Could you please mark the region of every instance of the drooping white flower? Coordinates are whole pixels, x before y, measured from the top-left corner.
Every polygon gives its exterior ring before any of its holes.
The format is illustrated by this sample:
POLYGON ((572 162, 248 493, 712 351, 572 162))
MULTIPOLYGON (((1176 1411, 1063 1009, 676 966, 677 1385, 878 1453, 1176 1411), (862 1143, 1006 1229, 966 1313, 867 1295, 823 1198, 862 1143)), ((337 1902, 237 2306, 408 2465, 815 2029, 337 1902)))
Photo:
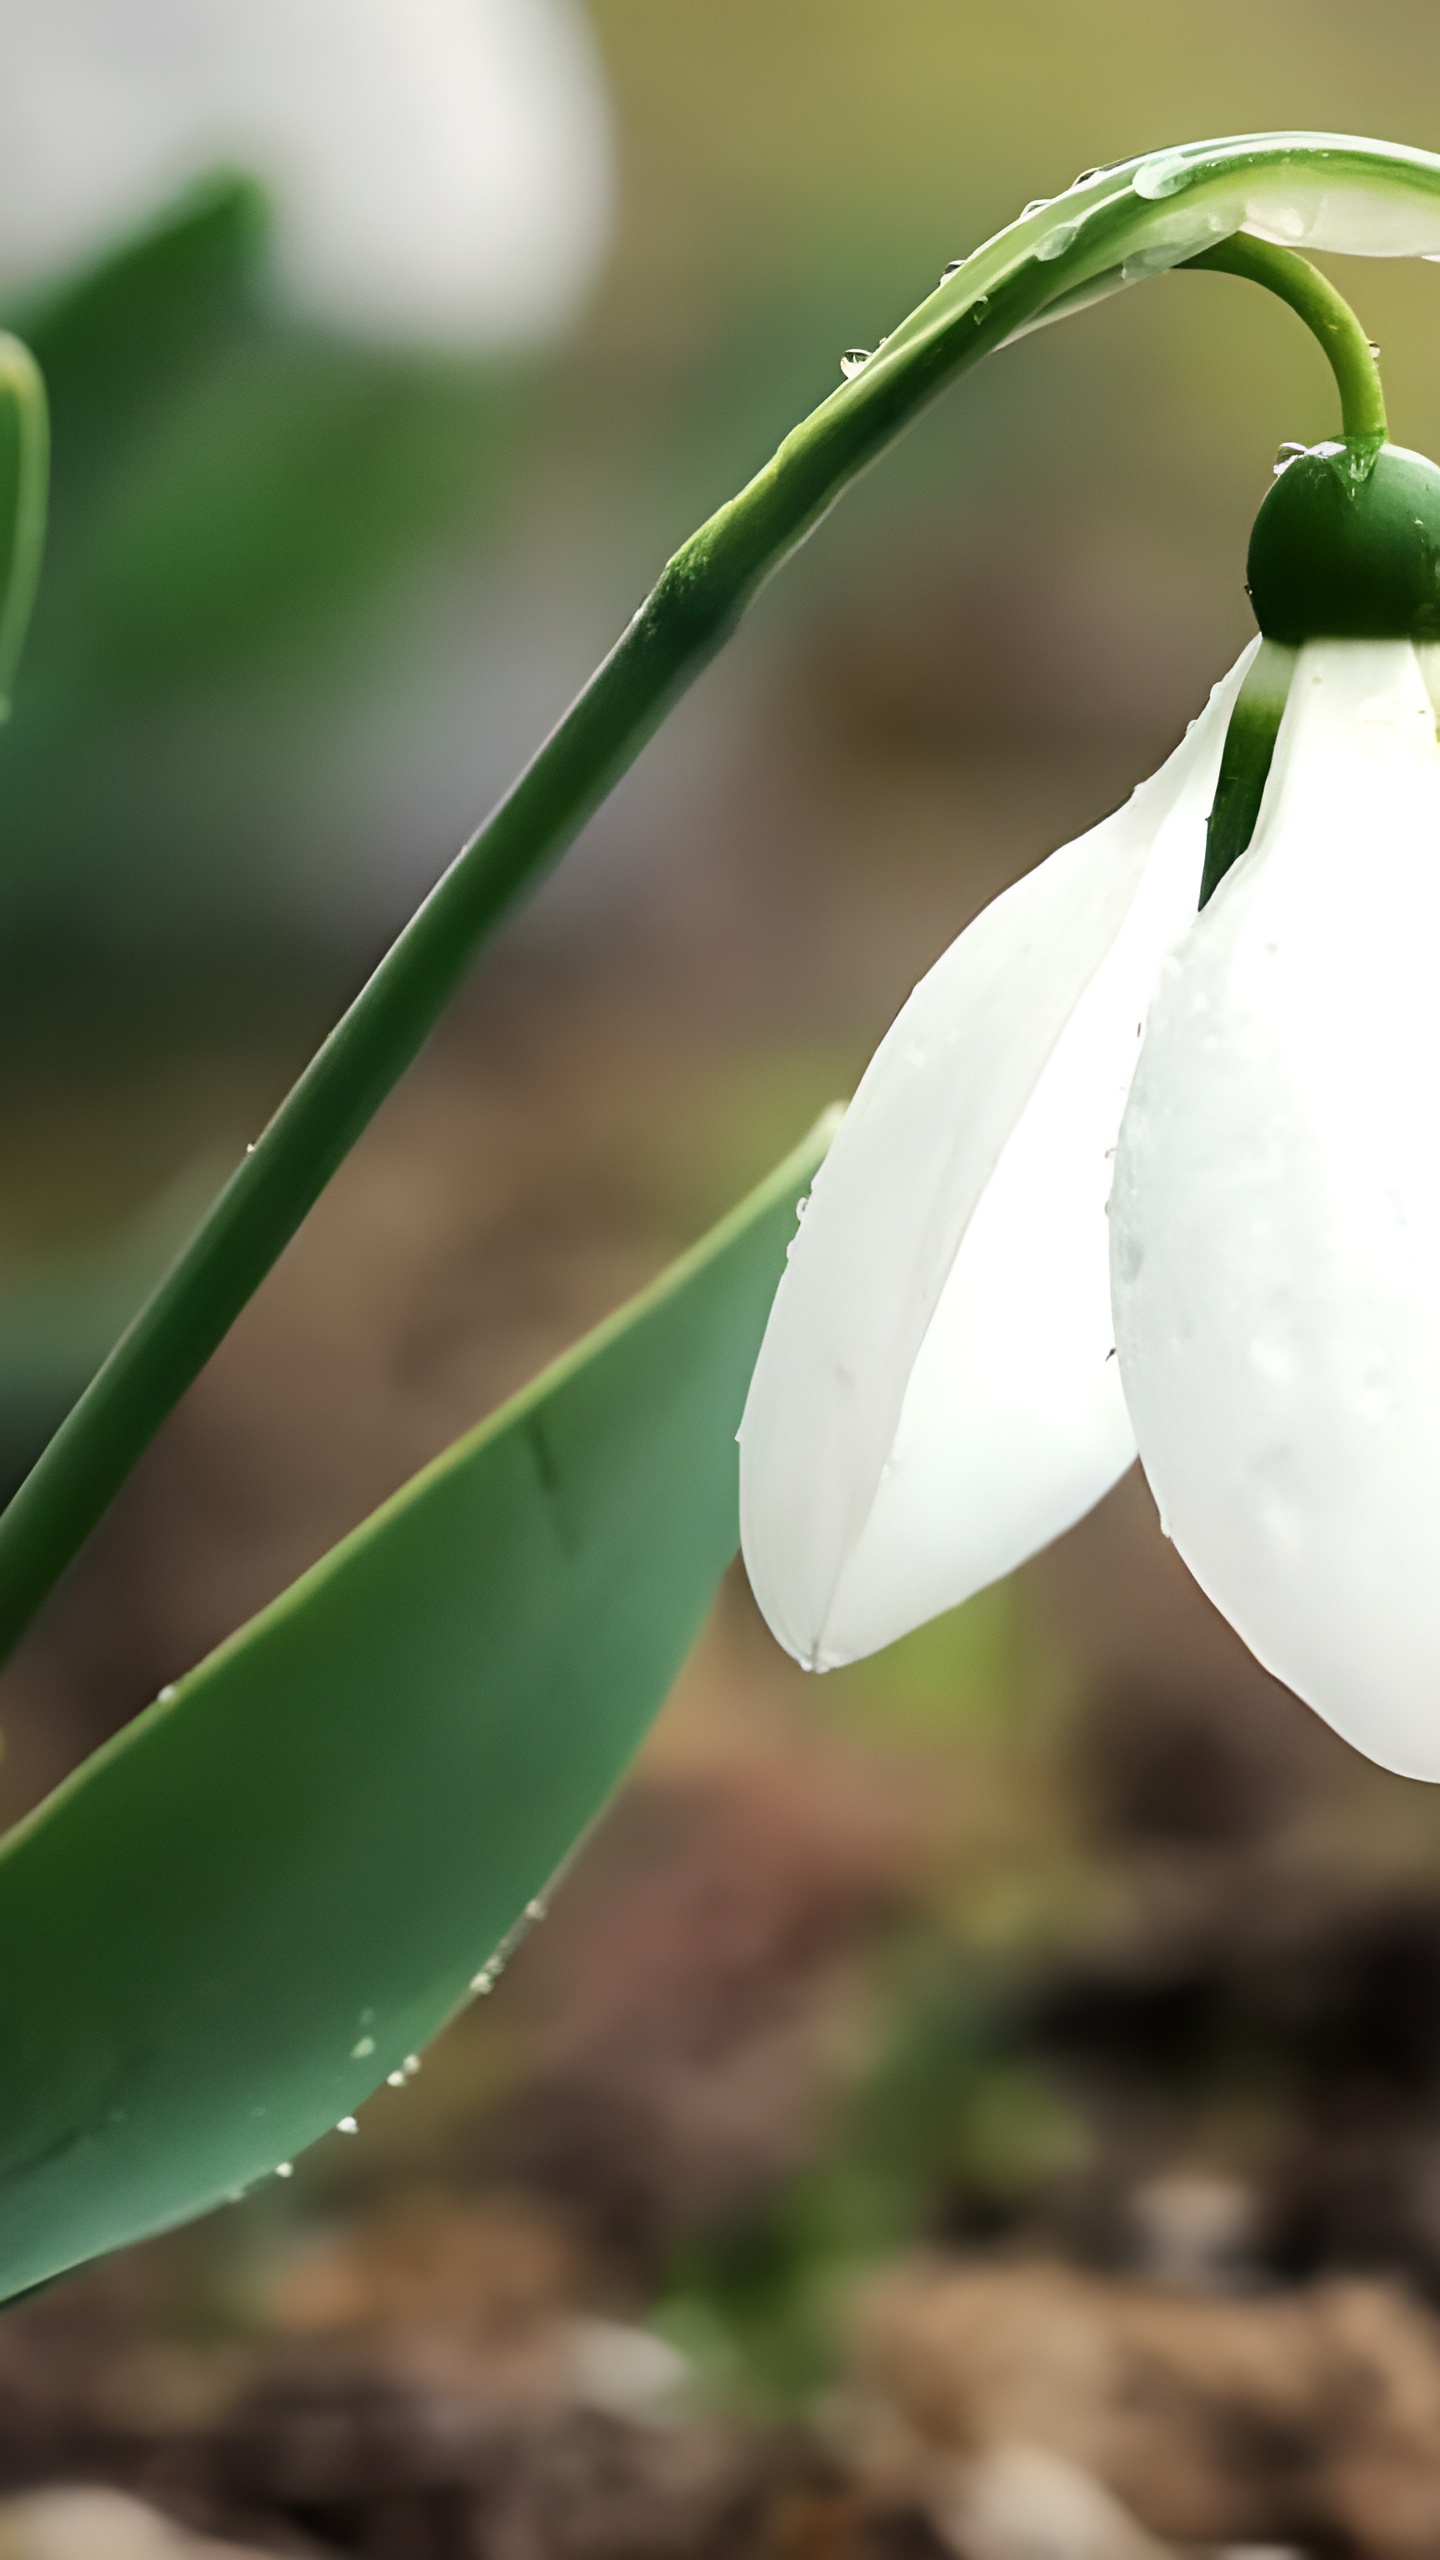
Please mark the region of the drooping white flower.
POLYGON ((542 338, 571 315, 608 241, 611 188, 608 118, 596 50, 576 0, 124 0, 0 0, 0 291, 44 283, 150 216, 185 183, 221 164, 260 178, 274 198, 281 272, 301 308, 364 337, 466 348, 504 346, 542 338))
POLYGON ((1440 1778, 1440 1000, 1440 749, 1424 671, 1408 641, 1329 642, 1302 649, 1254 842, 1162 970, 1120 1139, 1111 1214, 1114 1317, 1125 1394, 1161 1517, 1197 1579, 1265 1663, 1360 1748, 1403 1774, 1440 1778))
POLYGON ((1197 916, 1207 816, 1246 653, 1165 767, 1119 813, 1041 866, 979 916, 920 984, 879 1048, 816 1182, 770 1321, 741 1431, 742 1532, 751 1581, 772 1629, 801 1661, 825 1669, 877 1648, 1006 1571, 1082 1515, 1139 1453, 1176 1548, 1262 1660, 1370 1755, 1411 1774, 1440 1777, 1440 1003, 1440 749, 1422 661, 1410 641, 1340 640, 1300 648, 1252 845, 1197 916))

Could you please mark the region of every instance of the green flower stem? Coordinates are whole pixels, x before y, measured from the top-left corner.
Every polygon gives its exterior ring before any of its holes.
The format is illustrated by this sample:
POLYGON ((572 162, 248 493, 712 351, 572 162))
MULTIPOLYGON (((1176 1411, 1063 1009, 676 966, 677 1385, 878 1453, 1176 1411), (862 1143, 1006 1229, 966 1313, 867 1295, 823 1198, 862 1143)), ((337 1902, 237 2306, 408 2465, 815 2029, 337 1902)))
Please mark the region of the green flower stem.
POLYGON ((1238 232, 1220 244, 1185 262, 1189 267, 1234 275, 1256 282, 1286 302, 1317 338, 1331 365, 1340 394, 1343 441, 1361 449, 1376 449, 1387 440, 1388 426, 1385 401, 1375 354, 1356 314, 1331 283, 1313 265, 1289 250, 1238 232))
POLYGON ((19 339, 0 331, 0 525, 6 530, 6 548, 0 555, 0 720, 8 719, 11 693, 37 588, 45 537, 49 467, 48 412, 43 382, 33 358, 19 339))
POLYGON ((931 293, 868 361, 787 438, 769 464, 672 558, 635 620, 498 809, 437 885, 277 1112, 190 1244, 112 1352, 0 1520, 0 1658, 9 1651, 163 1420, 207 1360, 433 1026, 485 936, 567 846, 685 689, 722 645, 755 593, 842 493, 952 378, 1084 289, 1110 290, 1180 261, 1244 219, 1244 190, 1262 182, 1374 187, 1427 219, 1440 212, 1440 157, 1399 147, 1305 134, 1263 134, 1193 146, 1177 157, 1153 154, 1094 173, 1001 231, 931 293))

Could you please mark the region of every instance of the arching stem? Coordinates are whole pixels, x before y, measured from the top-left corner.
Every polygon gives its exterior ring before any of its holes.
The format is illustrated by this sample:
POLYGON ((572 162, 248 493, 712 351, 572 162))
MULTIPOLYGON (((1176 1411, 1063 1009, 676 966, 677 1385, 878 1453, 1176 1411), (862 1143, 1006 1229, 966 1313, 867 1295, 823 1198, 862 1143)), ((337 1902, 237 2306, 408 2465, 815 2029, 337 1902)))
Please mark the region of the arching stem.
POLYGON ((1356 314, 1328 279, 1305 259, 1283 248, 1239 232, 1184 263, 1189 267, 1235 275, 1258 283, 1287 303, 1311 331, 1328 357, 1340 393, 1343 441, 1363 452, 1372 452, 1387 440, 1388 427, 1385 402, 1375 353, 1356 314))

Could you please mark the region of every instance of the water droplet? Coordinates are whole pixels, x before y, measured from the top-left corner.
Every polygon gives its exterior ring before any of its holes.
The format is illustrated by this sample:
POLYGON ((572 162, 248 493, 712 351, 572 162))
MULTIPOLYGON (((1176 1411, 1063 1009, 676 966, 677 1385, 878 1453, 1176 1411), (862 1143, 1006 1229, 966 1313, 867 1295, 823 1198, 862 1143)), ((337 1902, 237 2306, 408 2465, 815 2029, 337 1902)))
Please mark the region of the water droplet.
POLYGON ((393 2088, 399 2088, 405 2085, 406 2075, 403 2069, 395 2069, 386 2075, 387 2084, 393 2088))
POLYGON ((293 2163, 287 2160, 277 2164, 274 2173, 278 2178, 287 2179, 294 2175, 293 2163))
POLYGON ((495 1987, 496 1975, 487 1967, 483 1967, 471 1980, 470 1989, 479 1996, 487 1996, 495 1987))
POLYGON ((338 2133, 352 2135, 358 2134, 359 2129, 358 2120, 352 2115, 347 2115, 338 2120, 336 2127, 338 2133))
POLYGON ((809 1204, 810 1195, 806 1193, 797 1199, 795 1211, 797 1219, 803 1218, 809 1204))
POLYGON ((247 1156, 255 1152, 255 1146, 256 1142, 247 1142, 245 1152, 247 1156))
POLYGON ((1188 183, 1193 173, 1191 167, 1184 159, 1172 154, 1158 154, 1142 162, 1132 177, 1132 190, 1145 200, 1160 200, 1176 193, 1188 183))
POLYGON ((960 271, 968 261, 964 257, 952 260, 942 269, 941 278, 942 283, 948 280, 960 271))
POLYGON ((360 2038, 351 2049, 351 2058, 357 2060, 366 2059, 376 2051, 374 2036, 366 2035, 360 2038))
POLYGON ((1367 341, 1369 351, 1373 358, 1379 359, 1382 351, 1379 343, 1372 341, 1367 341))
POLYGON ((226 2201, 231 2204, 237 2204, 244 2199, 245 2190, 243 2186, 235 2185, 226 2190, 226 2201))
POLYGON ((981 294, 970 307, 970 316, 978 321, 988 310, 990 296, 981 294))
POLYGON ((1047 199, 1036 199, 1030 201, 1022 208, 1021 219, 1025 219, 1045 208, 1051 200, 1047 199))
POLYGON ((1058 226, 1046 234, 1036 246, 1035 255, 1040 262, 1050 262, 1059 257, 1072 246, 1082 227, 1080 221, 1071 221, 1058 226))
POLYGON ((1099 166, 1081 171, 1071 183, 1072 190, 1086 185, 1099 177, 1102 172, 1099 166))
POLYGON ((857 375, 869 363, 871 351, 863 348, 852 348, 843 352, 840 358, 840 370, 843 377, 850 379, 857 375))
POLYGON ((406 2056, 402 2068, 404 2077, 408 2079, 418 2074, 422 2066, 419 2055, 412 2053, 406 2056))
POLYGON ((544 1898, 536 1897, 527 1903, 525 1917, 534 1924, 547 1916, 548 1905, 544 1898))
POLYGON ((167 1683, 158 1691, 158 1702, 167 1703, 174 1698, 177 1693, 175 1683, 167 1683))
POLYGON ((1302 442, 1285 441, 1278 448, 1272 468, 1273 476, 1279 477, 1291 464, 1309 450, 1302 442))

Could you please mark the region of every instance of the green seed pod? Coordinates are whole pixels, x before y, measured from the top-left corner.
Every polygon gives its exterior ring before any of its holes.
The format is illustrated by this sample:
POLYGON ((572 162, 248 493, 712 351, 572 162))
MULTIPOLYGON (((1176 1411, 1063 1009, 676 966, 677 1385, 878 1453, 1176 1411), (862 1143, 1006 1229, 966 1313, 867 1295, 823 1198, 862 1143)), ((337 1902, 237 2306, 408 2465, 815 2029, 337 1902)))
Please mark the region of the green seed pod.
POLYGON ((1320 638, 1440 640, 1440 468, 1422 455, 1388 444, 1369 452, 1352 444, 1326 443, 1300 453, 1282 470, 1255 519, 1248 554, 1248 584, 1257 620, 1265 638, 1293 647, 1320 638))

